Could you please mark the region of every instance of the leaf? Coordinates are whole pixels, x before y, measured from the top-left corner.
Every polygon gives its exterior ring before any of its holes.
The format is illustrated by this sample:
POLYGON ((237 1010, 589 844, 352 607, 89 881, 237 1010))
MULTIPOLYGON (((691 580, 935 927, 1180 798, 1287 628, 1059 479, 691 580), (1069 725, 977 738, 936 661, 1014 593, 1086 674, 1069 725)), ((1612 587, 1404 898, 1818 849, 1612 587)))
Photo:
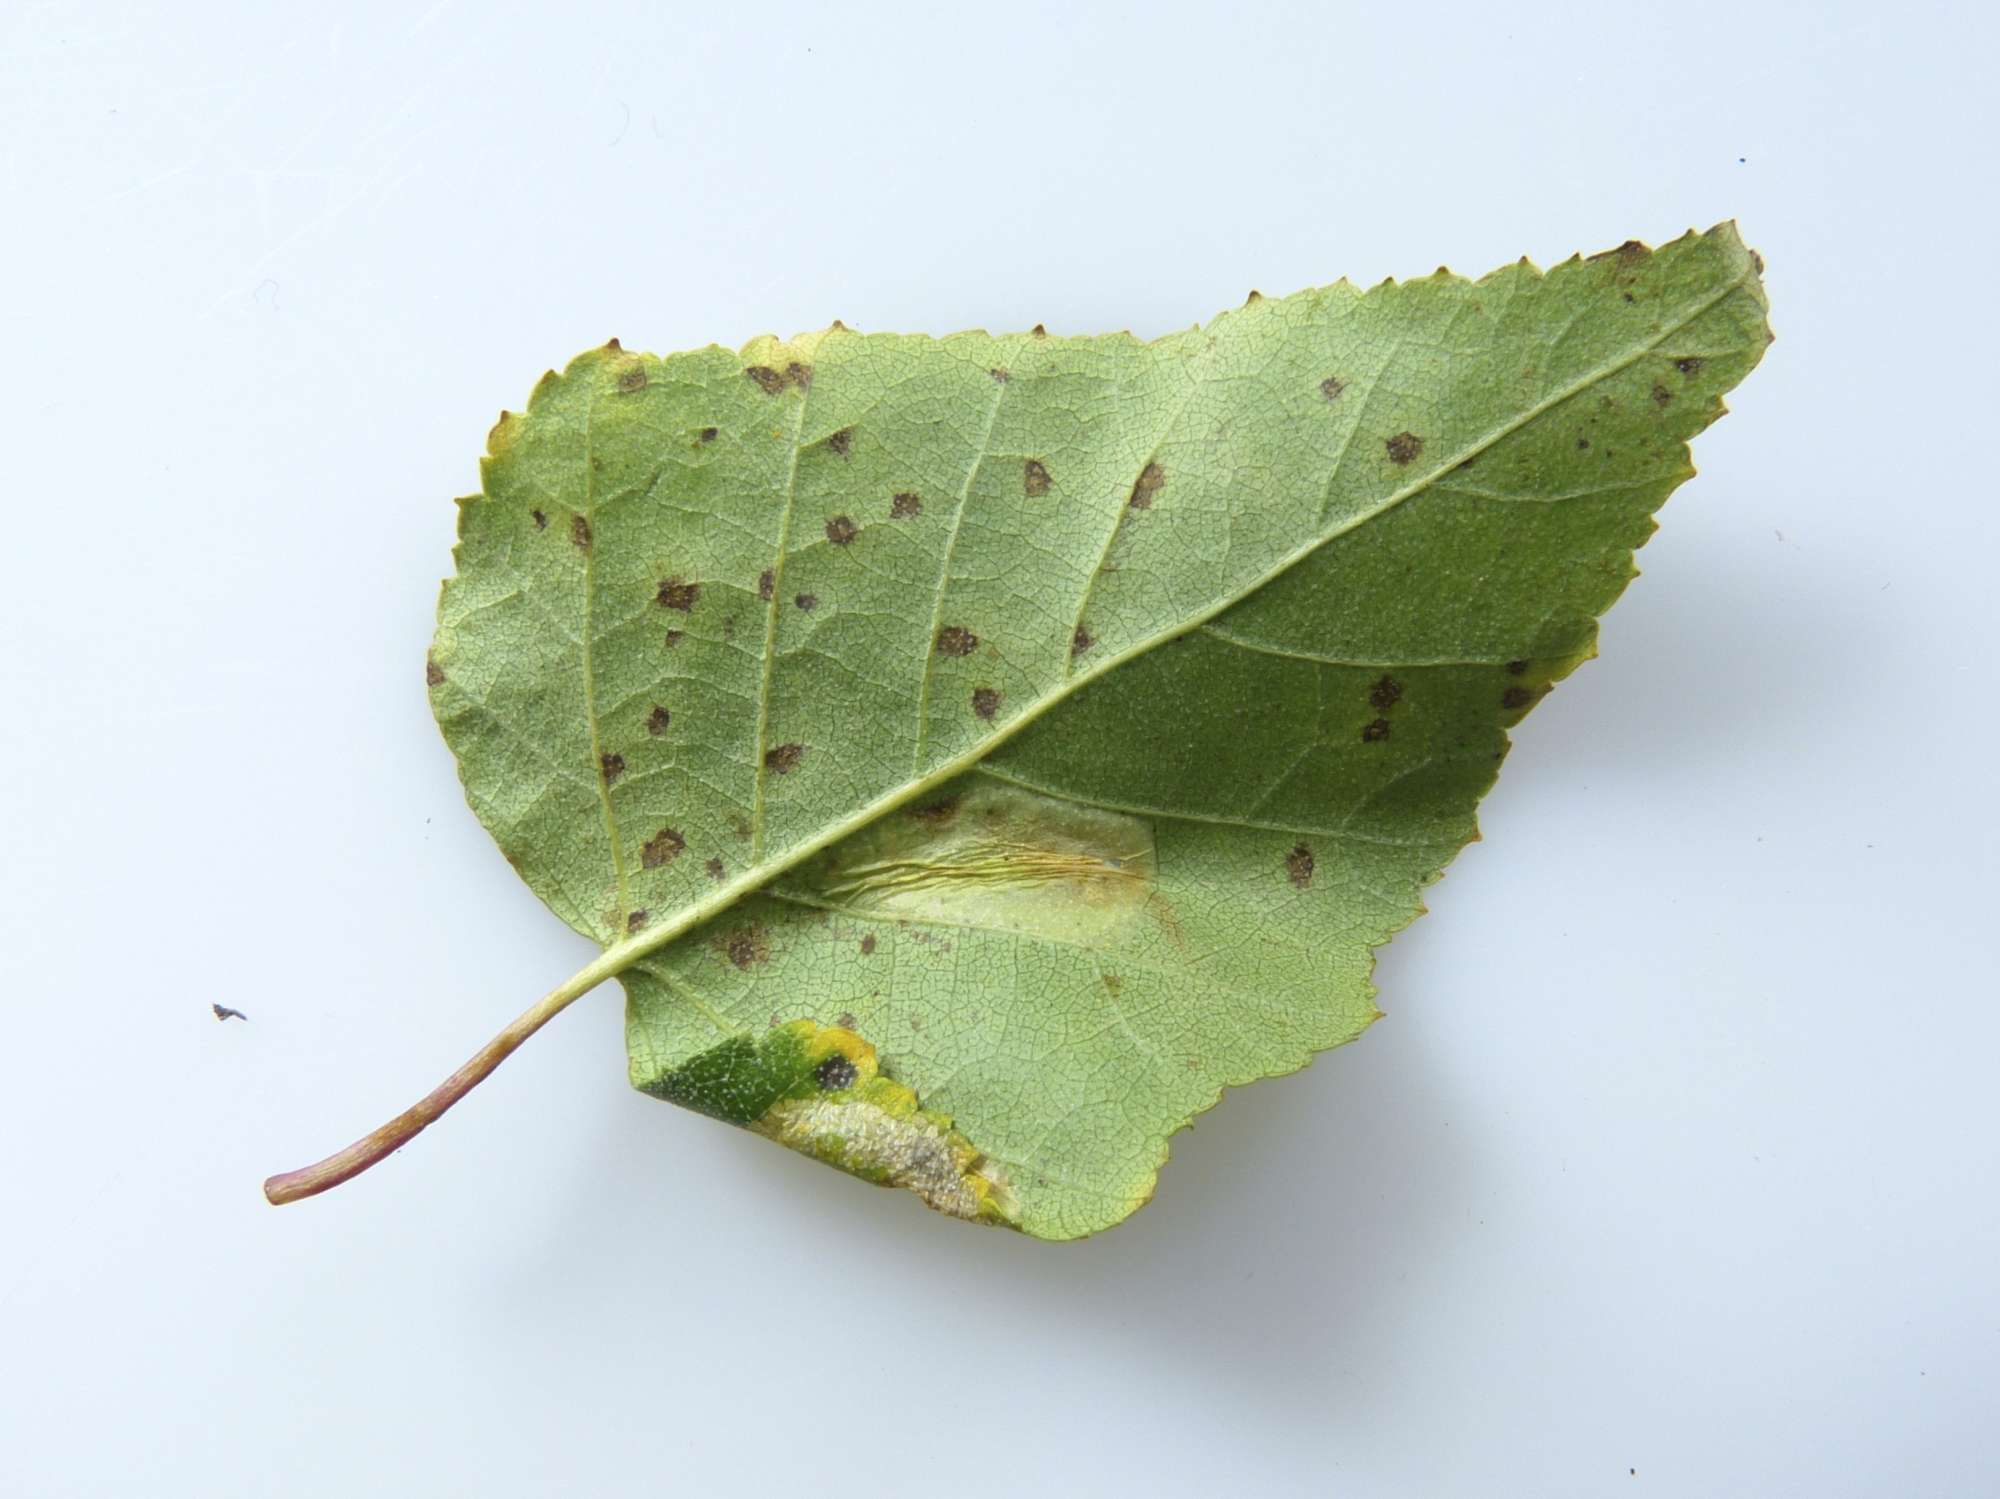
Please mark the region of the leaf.
MULTIPOLYGON (((509 1029, 476 1078, 590 984, 624 978, 632 1083, 963 1215, 1064 1239, 1113 1225, 1149 1198, 1170 1137, 1229 1086, 1296 1069, 1373 1021, 1372 951, 1422 911, 1419 893, 1469 838, 1516 721, 1594 650, 1595 620, 1625 586, 1658 506, 1690 472, 1686 447, 1768 343, 1758 262, 1727 224, 1652 252, 1635 243, 1585 261, 1261 300, 1164 339, 821 334, 658 358, 607 345, 580 357, 492 430, 482 495, 463 502, 457 576, 446 584, 427 678, 473 808, 533 890, 605 955, 509 1029)), ((346 1152, 272 1193, 299 1196, 368 1163, 346 1152)), ((452 1084, 403 1119, 397 1144, 450 1104, 452 1084)))

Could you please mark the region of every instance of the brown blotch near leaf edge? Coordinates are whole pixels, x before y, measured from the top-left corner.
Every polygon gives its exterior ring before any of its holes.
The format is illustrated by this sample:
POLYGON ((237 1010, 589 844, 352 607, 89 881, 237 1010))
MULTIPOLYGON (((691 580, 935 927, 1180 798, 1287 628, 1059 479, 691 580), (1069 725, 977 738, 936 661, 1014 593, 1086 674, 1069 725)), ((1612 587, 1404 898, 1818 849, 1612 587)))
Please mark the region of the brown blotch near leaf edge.
POLYGON ((426 683, 428 687, 435 687, 443 684, 446 680, 446 675, 433 658, 426 656, 426 683))

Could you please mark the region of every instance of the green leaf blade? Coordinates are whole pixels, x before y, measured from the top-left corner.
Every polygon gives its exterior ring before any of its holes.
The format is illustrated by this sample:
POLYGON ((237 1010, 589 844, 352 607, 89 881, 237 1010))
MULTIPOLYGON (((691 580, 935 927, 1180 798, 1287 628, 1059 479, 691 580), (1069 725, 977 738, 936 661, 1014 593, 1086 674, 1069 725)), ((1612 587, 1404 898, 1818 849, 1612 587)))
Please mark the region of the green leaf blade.
POLYGON ((1595 619, 1624 586, 1657 507, 1688 472, 1686 446, 1768 342, 1755 261, 1727 226, 1651 252, 1630 246, 1588 262, 1261 300, 1167 340, 826 335, 655 359, 607 345, 539 386, 527 414, 495 428, 483 497, 467 503, 433 657, 432 696, 477 813, 551 908, 626 959, 633 1082, 659 1093, 699 1057, 790 1025, 866 1047, 915 1112, 864 1152, 824 1132, 867 1113, 793 1100, 818 1143, 771 1122, 764 1131, 850 1169, 955 1203, 959 1141, 1007 1208, 983 1216, 1065 1238, 1113 1224, 1149 1195, 1169 1136, 1231 1085, 1295 1068, 1372 1020, 1371 951, 1421 911, 1418 893, 1469 836, 1515 720, 1594 649, 1595 619), (863 1169, 891 1137, 929 1166, 863 1169))

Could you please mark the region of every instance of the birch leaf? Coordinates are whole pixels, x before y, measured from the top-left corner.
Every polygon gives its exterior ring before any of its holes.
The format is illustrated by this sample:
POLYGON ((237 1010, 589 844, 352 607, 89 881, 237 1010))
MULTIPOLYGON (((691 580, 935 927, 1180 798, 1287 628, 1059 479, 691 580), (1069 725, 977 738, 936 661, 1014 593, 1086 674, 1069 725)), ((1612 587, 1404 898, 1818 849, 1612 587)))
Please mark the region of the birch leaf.
MULTIPOLYGON (((1373 1021, 1372 951, 1422 911, 1420 893, 1468 839, 1517 721, 1584 659, 1667 495, 1692 472, 1686 449, 1768 343, 1759 263, 1728 224, 1653 251, 1634 243, 1584 261, 1261 299, 1169 338, 824 333, 656 358, 610 344, 579 357, 490 433, 482 494, 462 503, 461 536, 427 676, 474 810, 536 894, 605 953, 467 1066, 483 1073, 576 994, 615 973, 626 986, 631 1081, 642 1090, 747 1128, 955 1215, 1064 1239, 1114 1225, 1149 1198, 1172 1135, 1231 1086, 1296 1069, 1373 1021)), ((282 1201, 366 1165, 369 1143, 271 1185, 282 1201)), ((400 1122, 399 1144, 457 1097, 450 1084, 400 1122)))

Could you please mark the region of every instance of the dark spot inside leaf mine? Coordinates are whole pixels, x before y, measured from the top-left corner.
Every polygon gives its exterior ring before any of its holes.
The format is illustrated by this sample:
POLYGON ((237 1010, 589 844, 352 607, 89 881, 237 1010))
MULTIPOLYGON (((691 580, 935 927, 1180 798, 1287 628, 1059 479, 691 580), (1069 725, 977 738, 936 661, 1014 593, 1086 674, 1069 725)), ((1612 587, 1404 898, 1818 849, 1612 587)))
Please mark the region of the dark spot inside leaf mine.
POLYGON ((1511 675, 1519 676, 1526 672, 1528 663, 1524 658, 1510 661, 1505 664, 1505 670, 1511 675))
POLYGON ((833 1092, 841 1091, 852 1086, 858 1074, 854 1063, 844 1055, 836 1053, 824 1059, 815 1070, 815 1078, 822 1091, 833 1092))
POLYGON ((956 796, 948 796, 922 806, 912 808, 909 814, 914 820, 936 827, 941 827, 950 823, 959 812, 962 798, 956 796))
POLYGON ((1655 383, 1651 391, 1651 398, 1657 406, 1663 409, 1669 405, 1674 398, 1672 392, 1663 385, 1655 383))

